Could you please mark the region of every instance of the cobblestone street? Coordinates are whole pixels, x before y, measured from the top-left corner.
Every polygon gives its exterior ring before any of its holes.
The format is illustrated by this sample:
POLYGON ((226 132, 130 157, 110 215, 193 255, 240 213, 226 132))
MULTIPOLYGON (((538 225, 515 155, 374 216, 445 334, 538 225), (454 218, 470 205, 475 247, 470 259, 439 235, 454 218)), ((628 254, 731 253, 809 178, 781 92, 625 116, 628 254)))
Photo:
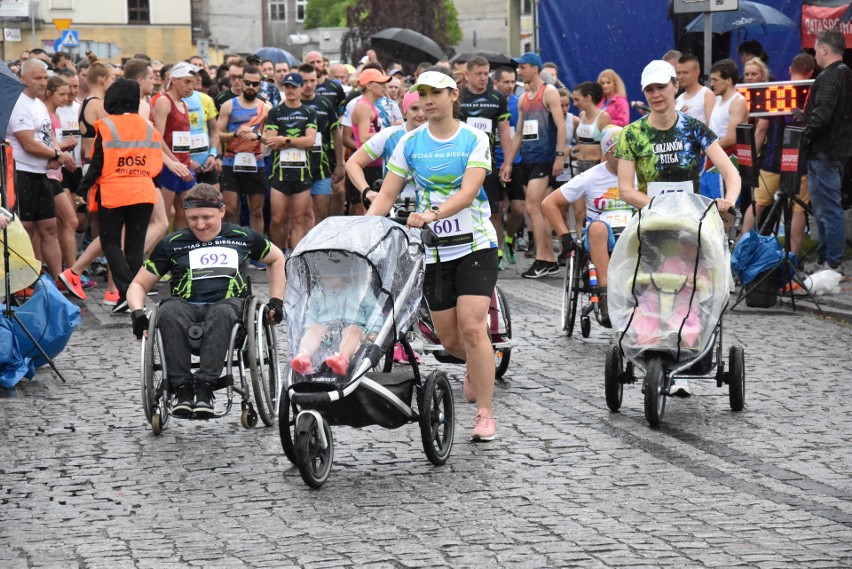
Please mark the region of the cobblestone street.
MULTIPOLYGON (((512 269, 500 279, 511 307, 516 345, 505 381, 498 384, 495 405, 498 440, 476 445, 466 440, 476 410, 461 396, 461 366, 443 365, 456 386, 456 443, 447 466, 434 468, 425 458, 416 424, 396 430, 335 428, 335 457, 331 478, 320 491, 308 489, 282 452, 277 428, 242 429, 238 411, 209 423, 172 420, 161 436, 153 436, 142 411, 139 393, 139 345, 131 333, 127 316, 111 316, 95 294, 83 307, 84 323, 55 362, 69 381, 64 385, 47 367, 0 400, 0 567, 112 568, 223 567, 566 567, 850 567, 852 561, 852 407, 845 390, 852 375, 849 325, 784 308, 765 310, 739 308, 726 318, 724 353, 733 342, 744 346, 746 357, 746 409, 740 413, 730 412, 727 387, 717 388, 714 380, 694 384, 691 399, 669 398, 662 428, 650 429, 645 422, 640 384, 626 386, 621 414, 607 410, 603 388, 604 353, 611 336, 594 324, 590 339, 567 338, 558 328, 562 279, 524 280, 512 269)), ((441 365, 428 356, 422 364, 427 372, 441 365)), ((282 360, 287 352, 281 326, 282 360)))

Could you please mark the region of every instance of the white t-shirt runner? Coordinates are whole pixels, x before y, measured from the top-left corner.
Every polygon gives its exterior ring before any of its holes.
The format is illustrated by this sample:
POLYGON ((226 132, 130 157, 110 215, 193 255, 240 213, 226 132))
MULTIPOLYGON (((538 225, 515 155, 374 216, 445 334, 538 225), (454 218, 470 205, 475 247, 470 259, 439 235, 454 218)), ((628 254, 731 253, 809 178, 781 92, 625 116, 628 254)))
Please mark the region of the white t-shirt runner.
POLYGON ((43 174, 47 172, 48 159, 31 155, 24 150, 14 133, 26 130, 32 130, 34 139, 48 147, 53 147, 52 138, 52 124, 47 108, 41 100, 30 98, 26 93, 21 93, 10 116, 8 125, 9 139, 12 146, 16 169, 32 173, 39 173, 43 174))
POLYGON ((610 172, 607 168, 605 163, 601 163, 575 177, 558 189, 570 204, 585 197, 586 207, 586 219, 587 225, 593 221, 604 221, 614 228, 626 226, 635 210, 620 198, 620 194, 617 175, 610 172))

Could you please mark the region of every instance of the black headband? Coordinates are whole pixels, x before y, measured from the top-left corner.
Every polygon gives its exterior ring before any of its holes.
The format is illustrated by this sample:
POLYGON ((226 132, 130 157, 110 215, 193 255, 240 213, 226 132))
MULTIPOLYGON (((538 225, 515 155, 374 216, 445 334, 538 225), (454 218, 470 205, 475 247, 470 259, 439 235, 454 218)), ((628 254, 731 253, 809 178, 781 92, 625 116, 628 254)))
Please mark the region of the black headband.
POLYGON ((183 205, 184 209, 199 208, 214 208, 219 209, 225 205, 222 199, 217 197, 218 198, 193 198, 185 200, 183 205))

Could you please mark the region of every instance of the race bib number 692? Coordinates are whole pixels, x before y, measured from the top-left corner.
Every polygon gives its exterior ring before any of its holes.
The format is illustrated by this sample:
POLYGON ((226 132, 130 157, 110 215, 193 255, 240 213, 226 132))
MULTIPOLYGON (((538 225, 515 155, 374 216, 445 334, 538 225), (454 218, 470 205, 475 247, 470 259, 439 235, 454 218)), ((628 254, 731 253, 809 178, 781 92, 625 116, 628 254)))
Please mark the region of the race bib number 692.
POLYGON ((239 258, 236 250, 224 247, 203 247, 189 252, 189 260, 190 268, 193 280, 212 278, 232 278, 236 276, 239 268, 239 258))

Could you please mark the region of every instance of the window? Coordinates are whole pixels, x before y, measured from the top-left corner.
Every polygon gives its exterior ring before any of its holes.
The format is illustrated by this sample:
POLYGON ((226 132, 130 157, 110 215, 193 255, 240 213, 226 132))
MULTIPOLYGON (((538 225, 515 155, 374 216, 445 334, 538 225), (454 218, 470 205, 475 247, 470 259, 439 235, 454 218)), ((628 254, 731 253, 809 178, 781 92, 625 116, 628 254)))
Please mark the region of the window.
POLYGON ((295 20, 300 23, 305 21, 307 4, 307 0, 296 0, 296 16, 295 20))
POLYGON ((128 0, 128 24, 150 24, 150 4, 149 0, 128 0))
POLYGON ((269 18, 272 21, 276 21, 287 22, 287 0, 268 0, 269 18))

